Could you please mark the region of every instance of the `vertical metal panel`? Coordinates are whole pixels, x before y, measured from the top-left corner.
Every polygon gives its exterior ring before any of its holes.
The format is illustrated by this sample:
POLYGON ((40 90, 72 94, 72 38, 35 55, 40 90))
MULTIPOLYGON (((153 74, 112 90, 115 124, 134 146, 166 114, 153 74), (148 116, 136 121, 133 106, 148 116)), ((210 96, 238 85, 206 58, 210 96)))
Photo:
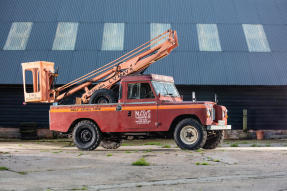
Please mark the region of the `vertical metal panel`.
POLYGON ((101 45, 103 33, 103 24, 101 23, 80 23, 78 29, 77 41, 76 42, 75 50, 101 50, 101 45))
POLYGON ((281 18, 283 23, 286 24, 287 24, 287 13, 286 9, 287 5, 287 1, 285 0, 274 0, 275 4, 276 8, 277 7, 279 15, 280 13, 280 18, 281 18))
POLYGON ((248 49, 245 37, 243 32, 242 25, 236 24, 229 25, 225 24, 218 24, 218 31, 220 38, 221 46, 223 51, 248 51, 248 49))
POLYGON ((31 32, 29 40, 27 44, 26 50, 51 50, 52 48, 53 42, 56 32, 57 27, 57 23, 53 22, 46 23, 38 23, 38 22, 33 24, 33 29, 31 32))
POLYGON ((226 71, 226 74, 227 80, 224 85, 250 85, 254 83, 253 74, 251 71, 249 57, 248 58, 249 53, 245 52, 226 52, 221 55, 223 59, 222 62, 223 67, 226 71))
POLYGON ((12 22, 13 20, 13 15, 15 14, 14 9, 17 5, 17 2, 13 0, 1 0, 0 3, 0 21, 4 22, 8 22, 8 21, 12 22))
POLYGON ((47 60, 48 60, 55 63, 55 68, 58 67, 59 69, 59 76, 57 79, 57 84, 64 84, 76 78, 75 76, 71 76, 71 70, 73 62, 73 57, 74 51, 50 51, 48 54, 47 60))
POLYGON ((150 40, 150 24, 145 24, 131 23, 127 23, 129 24, 125 24, 125 34, 124 49, 128 51, 133 49, 150 40))
POLYGON ((214 7, 215 17, 216 23, 238 23, 238 15, 236 10, 235 5, 233 0, 217 0, 213 1, 211 0, 211 3, 212 1, 214 7))
POLYGON ((271 50, 272 51, 287 52, 287 26, 285 25, 264 25, 264 30, 266 34, 271 50))
POLYGON ((243 0, 237 1, 239 0, 233 0, 236 10, 237 15, 238 13, 238 17, 239 23, 246 23, 250 24, 254 23, 256 24, 260 23, 260 21, 259 17, 257 13, 256 4, 256 2, 252 0, 243 0))
POLYGON ((53 44, 52 50, 74 50, 75 45, 77 36, 78 27, 78 23, 63 22, 59 22, 57 28, 55 38, 53 44))
MULTIPOLYGON (((256 4, 256 11, 259 16, 260 22, 260 24, 282 24, 284 23, 283 20, 280 15, 279 10, 276 5, 275 1, 270 0, 264 1, 259 0, 255 0, 256 4)), ((285 10, 286 12, 286 8, 285 6, 285 10)))
POLYGON ((10 31, 7 38, 6 42, 3 48, 3 50, 25 50, 26 48, 27 43, 29 39, 30 33, 31 32, 33 23, 31 22, 14 22, 11 26, 10 31))
POLYGON ((203 0, 199 1, 191 1, 192 3, 192 16, 194 20, 195 23, 216 23, 216 16, 213 3, 217 3, 216 2, 208 0, 203 0))
POLYGON ((58 21, 71 22, 76 22, 81 21, 80 18, 84 11, 84 9, 85 3, 88 1, 83 0, 77 1, 79 0, 62 0, 60 1, 59 2, 59 8, 60 10, 57 17, 58 21))
POLYGON ((197 34, 196 24, 178 24, 176 23, 172 25, 172 28, 176 30, 179 37, 178 42, 179 40, 179 45, 176 49, 175 51, 198 51, 199 49, 198 39, 197 34))
POLYGON ((11 23, 4 23, 0 22, 0 50, 2 50, 4 46, 6 41, 11 27, 11 23))

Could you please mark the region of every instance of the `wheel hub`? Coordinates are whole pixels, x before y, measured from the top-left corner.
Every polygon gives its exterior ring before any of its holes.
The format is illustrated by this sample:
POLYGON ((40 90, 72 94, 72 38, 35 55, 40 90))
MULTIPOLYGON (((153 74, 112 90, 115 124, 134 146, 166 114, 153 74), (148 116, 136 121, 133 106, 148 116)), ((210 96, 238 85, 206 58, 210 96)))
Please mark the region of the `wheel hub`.
POLYGON ((188 126, 183 127, 180 132, 180 137, 182 141, 186 144, 191 145, 189 144, 194 144, 198 139, 198 132, 196 128, 192 126, 188 125, 188 126))
POLYGON ((80 135, 80 137, 83 142, 87 142, 91 140, 92 136, 92 134, 90 130, 86 129, 82 131, 80 135))

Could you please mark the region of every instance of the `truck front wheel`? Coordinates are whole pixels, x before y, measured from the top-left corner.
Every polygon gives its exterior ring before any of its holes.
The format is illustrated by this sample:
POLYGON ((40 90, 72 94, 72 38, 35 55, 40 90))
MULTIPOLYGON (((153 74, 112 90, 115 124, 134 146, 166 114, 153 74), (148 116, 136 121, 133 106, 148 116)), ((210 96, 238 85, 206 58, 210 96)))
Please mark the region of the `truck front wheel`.
POLYGON ((223 142, 224 136, 224 131, 222 130, 218 130, 216 131, 208 131, 207 138, 205 145, 202 147, 205 149, 214 149, 223 142))
POLYGON ((179 122, 176 127, 174 133, 174 139, 177 145, 182 149, 194 150, 197 149, 201 148, 205 144, 207 137, 207 133, 203 126, 198 122, 195 120, 191 118, 186 118, 179 122))
POLYGON ((84 150, 93 150, 98 147, 101 141, 101 133, 98 127, 91 121, 87 120, 85 120, 78 122, 75 126, 73 132, 73 140, 75 144, 79 149, 84 150))

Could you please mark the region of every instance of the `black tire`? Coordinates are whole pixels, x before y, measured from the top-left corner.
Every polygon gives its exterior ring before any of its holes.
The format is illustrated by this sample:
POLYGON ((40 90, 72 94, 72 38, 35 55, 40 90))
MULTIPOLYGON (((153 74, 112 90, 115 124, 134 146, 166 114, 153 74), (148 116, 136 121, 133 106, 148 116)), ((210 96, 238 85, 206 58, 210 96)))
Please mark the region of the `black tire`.
POLYGON ((174 139, 176 143, 181 149, 194 150, 201 148, 202 148, 206 141, 207 135, 207 133, 203 126, 197 121, 191 118, 186 118, 179 122, 176 126, 174 133, 174 139))
POLYGON ((205 145, 202 147, 205 149, 214 149, 221 144, 222 144, 222 143, 224 139, 224 132, 223 130, 220 130, 216 131, 208 131, 207 134, 207 139, 205 145))
POLYGON ((92 121, 86 120, 85 120, 78 122, 75 126, 73 132, 73 140, 75 145, 81 150, 93 150, 98 147, 101 141, 101 133, 98 127, 92 121))
POLYGON ((102 89, 95 91, 90 98, 89 103, 90 104, 94 104, 109 103, 113 103, 117 102, 116 97, 113 91, 108 89, 102 89))
POLYGON ((119 138, 119 140, 112 140, 104 139, 103 141, 102 139, 101 145, 103 148, 108 149, 116 149, 120 147, 122 142, 119 138))

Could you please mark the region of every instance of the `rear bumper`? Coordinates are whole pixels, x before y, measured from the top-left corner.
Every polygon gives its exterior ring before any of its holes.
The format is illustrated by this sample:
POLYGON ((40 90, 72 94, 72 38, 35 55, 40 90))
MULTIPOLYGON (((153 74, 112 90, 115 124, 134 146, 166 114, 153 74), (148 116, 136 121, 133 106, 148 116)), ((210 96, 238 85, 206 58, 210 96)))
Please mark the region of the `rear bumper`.
POLYGON ((208 125, 207 128, 207 130, 230 130, 231 129, 231 125, 208 125))

